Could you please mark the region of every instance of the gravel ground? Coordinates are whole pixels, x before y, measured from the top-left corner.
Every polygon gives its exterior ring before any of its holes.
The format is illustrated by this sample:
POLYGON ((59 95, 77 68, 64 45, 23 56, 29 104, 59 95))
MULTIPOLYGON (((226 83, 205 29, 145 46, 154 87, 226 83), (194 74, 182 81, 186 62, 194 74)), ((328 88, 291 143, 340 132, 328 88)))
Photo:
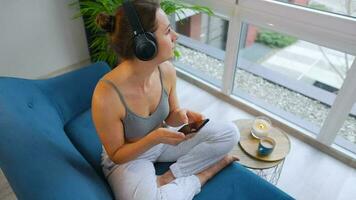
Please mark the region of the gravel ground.
MULTIPOLYGON (((235 86, 253 96, 263 100, 283 110, 293 114, 320 127, 330 111, 330 107, 319 102, 268 81, 243 70, 238 69, 236 73, 235 86)), ((195 68, 207 74, 218 81, 222 81, 224 65, 222 61, 210 57, 202 53, 190 49, 181 45, 177 45, 177 49, 181 52, 182 56, 179 61, 195 68)), ((356 144, 356 118, 349 116, 340 130, 338 134, 350 141, 356 144)))

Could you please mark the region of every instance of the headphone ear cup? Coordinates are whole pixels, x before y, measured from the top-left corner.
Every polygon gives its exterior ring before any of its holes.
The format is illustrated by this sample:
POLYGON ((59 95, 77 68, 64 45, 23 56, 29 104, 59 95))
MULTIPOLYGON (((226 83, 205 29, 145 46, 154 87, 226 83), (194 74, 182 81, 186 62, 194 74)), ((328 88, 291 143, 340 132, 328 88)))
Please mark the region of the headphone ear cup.
POLYGON ((147 38, 155 43, 156 47, 157 46, 156 35, 155 37, 154 33, 150 32, 145 32, 147 38))
POLYGON ((147 32, 143 33, 145 34, 141 34, 135 37, 134 40, 134 51, 137 58, 144 61, 152 60, 157 54, 157 50, 158 51, 156 39, 153 33, 147 32))

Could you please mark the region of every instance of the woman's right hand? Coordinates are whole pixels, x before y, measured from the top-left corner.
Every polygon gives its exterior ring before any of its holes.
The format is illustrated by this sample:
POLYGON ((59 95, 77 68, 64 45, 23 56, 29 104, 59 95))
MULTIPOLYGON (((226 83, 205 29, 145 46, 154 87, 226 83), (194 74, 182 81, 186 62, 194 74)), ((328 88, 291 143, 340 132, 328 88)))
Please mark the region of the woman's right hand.
POLYGON ((156 144, 162 143, 176 146, 177 145, 186 139, 185 135, 183 133, 174 131, 167 128, 158 128, 150 133, 149 135, 156 144))

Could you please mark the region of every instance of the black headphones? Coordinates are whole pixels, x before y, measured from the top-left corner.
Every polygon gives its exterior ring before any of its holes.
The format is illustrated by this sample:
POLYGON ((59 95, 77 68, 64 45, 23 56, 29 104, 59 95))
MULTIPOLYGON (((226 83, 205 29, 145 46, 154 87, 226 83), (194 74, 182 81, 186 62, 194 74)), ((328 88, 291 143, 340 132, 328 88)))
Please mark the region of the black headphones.
POLYGON ((158 51, 156 38, 154 34, 154 33, 145 31, 142 26, 135 10, 133 6, 129 0, 124 0, 123 5, 124 11, 128 18, 128 20, 133 30, 134 37, 133 40, 134 41, 133 45, 134 53, 138 59, 145 61, 147 61, 151 60, 156 56, 158 51))

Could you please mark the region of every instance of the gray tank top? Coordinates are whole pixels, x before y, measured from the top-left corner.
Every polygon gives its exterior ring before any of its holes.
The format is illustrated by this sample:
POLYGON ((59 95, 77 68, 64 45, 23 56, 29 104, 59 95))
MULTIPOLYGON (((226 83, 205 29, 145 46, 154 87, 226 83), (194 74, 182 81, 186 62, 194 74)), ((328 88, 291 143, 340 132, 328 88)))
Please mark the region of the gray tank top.
POLYGON ((169 107, 168 96, 169 96, 164 87, 162 79, 162 73, 159 66, 158 67, 160 76, 161 88, 161 94, 160 101, 154 112, 148 117, 143 117, 138 115, 131 111, 131 110, 127 105, 125 101, 123 96, 116 85, 112 81, 105 79, 100 80, 103 81, 111 85, 115 90, 124 106, 126 111, 126 115, 122 121, 124 128, 124 134, 126 139, 131 139, 138 138, 142 137, 146 135, 150 132, 159 127, 168 116, 169 114, 169 107))

